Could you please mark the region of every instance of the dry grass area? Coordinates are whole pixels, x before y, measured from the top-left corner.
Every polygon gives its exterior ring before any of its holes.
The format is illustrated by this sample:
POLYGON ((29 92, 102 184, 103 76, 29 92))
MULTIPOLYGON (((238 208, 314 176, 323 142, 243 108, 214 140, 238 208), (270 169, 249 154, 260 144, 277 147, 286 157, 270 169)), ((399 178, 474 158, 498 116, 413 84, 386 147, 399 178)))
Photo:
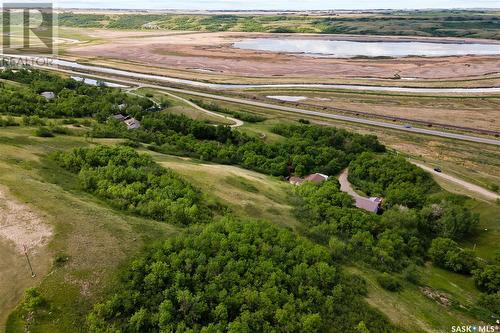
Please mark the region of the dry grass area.
POLYGON ((453 97, 439 96, 422 96, 376 93, 335 92, 319 91, 274 90, 263 92, 256 91, 245 93, 246 96, 255 97, 273 103, 279 102, 266 96, 287 96, 306 97, 307 99, 292 104, 304 107, 318 109, 324 112, 329 112, 325 107, 354 112, 366 113, 375 115, 396 117, 443 124, 496 131, 500 131, 500 96, 453 97))
POLYGON ((173 169, 193 184, 203 189, 203 191, 212 195, 218 200, 229 207, 236 216, 249 217, 268 220, 278 224, 293 228, 299 225, 292 212, 292 207, 288 199, 292 191, 292 186, 282 180, 234 166, 204 163, 194 160, 149 152, 153 155, 154 159, 163 166, 173 169))
POLYGON ((7 187, 1 186, 0 191, 0 310, 0 330, 4 326, 7 316, 17 303, 22 293, 23 289, 38 281, 47 273, 50 263, 47 246, 53 234, 52 228, 44 222, 41 214, 12 196, 7 187), (24 254, 24 246, 26 246, 34 271, 38 276, 33 279, 24 254))

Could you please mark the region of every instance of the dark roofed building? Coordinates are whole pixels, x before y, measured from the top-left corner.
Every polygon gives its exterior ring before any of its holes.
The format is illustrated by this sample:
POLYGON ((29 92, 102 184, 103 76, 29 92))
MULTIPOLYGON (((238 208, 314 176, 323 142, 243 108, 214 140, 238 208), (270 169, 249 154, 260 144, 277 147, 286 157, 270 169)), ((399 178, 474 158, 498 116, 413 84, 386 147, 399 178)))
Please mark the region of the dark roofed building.
POLYGON ((137 119, 133 118, 129 118, 129 119, 124 120, 124 122, 129 130, 133 129, 137 129, 140 128, 140 123, 137 119))
POLYGON ((328 180, 329 176, 323 174, 317 173, 309 175, 305 179, 305 181, 310 181, 316 183, 320 183, 325 181, 328 180))
POLYGON ((361 197, 356 197, 355 199, 356 203, 356 207, 370 212, 377 213, 378 213, 381 207, 382 200, 379 198, 371 198, 369 199, 361 197))
POLYGON ((118 114, 114 115, 111 117, 119 121, 124 121, 128 118, 127 117, 121 114, 118 114))

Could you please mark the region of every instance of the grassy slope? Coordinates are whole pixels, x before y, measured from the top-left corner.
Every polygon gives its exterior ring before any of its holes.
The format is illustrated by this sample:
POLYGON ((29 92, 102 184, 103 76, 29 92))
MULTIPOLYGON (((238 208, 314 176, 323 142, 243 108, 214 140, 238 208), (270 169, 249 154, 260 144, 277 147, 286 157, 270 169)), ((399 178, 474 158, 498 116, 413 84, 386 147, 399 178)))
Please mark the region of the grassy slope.
POLYGON ((280 225, 293 228, 297 227, 298 223, 291 212, 292 208, 287 199, 291 195, 292 187, 287 183, 275 178, 233 166, 203 163, 195 160, 177 157, 150 152, 158 163, 176 171, 193 184, 199 187, 230 208, 233 213, 238 216, 244 216, 268 220, 280 225))
MULTIPOLYGON (((55 236, 41 258, 36 258, 34 265, 39 274, 37 280, 31 280, 26 271, 24 258, 10 250, 10 244, 1 244, 2 258, 0 265, 3 269, 13 266, 12 279, 0 285, 2 291, 15 290, 15 295, 8 304, 2 304, 1 313, 9 313, 18 302, 25 288, 40 284, 40 288, 49 305, 43 316, 36 319, 30 328, 42 332, 75 332, 83 330, 82 321, 89 308, 107 289, 112 287, 114 278, 122 265, 126 262, 146 244, 175 233, 175 227, 116 212, 92 196, 79 190, 74 175, 63 171, 41 156, 51 151, 89 145, 83 138, 66 136, 47 139, 33 137, 34 128, 2 128, 0 132, 0 147, 2 154, 0 161, 0 184, 12 189, 12 194, 43 213, 44 221, 55 227, 55 236), (64 254, 70 257, 68 264, 62 268, 51 267, 56 254, 64 254)), ((267 176, 235 167, 207 164, 170 156, 152 153, 154 158, 160 163, 175 170, 221 202, 228 205, 235 215, 267 219, 281 225, 294 228, 298 223, 291 214, 291 208, 286 198, 290 188, 288 184, 267 176)), ((24 331, 24 323, 15 311, 8 321, 8 332, 24 331)), ((95 143, 114 143, 116 140, 100 140, 95 143)))
POLYGON ((151 94, 153 99, 158 102, 165 100, 169 102, 170 106, 163 111, 167 112, 180 115, 184 115, 190 118, 197 120, 204 121, 215 124, 231 125, 233 123, 220 117, 213 116, 195 109, 179 100, 170 97, 161 92, 148 88, 141 88, 136 91, 137 94, 142 95, 151 94))
MULTIPOLYGON (((389 317, 394 324, 406 329, 410 332, 448 332, 452 325, 457 325, 457 323, 473 323, 478 321, 452 307, 446 307, 428 298, 421 292, 417 286, 404 282, 404 289, 399 292, 390 292, 380 287, 376 280, 377 272, 370 269, 357 267, 348 267, 349 271, 360 275, 364 277, 368 283, 368 295, 367 300, 369 304, 375 307, 389 317)), ((427 279, 425 274, 422 283, 431 286, 433 289, 442 291, 441 285, 432 280, 427 279)), ((464 288, 457 285, 456 289, 456 293, 449 294, 454 300, 456 296, 463 292, 464 288)), ((433 275, 432 279, 436 279, 433 275)))
MULTIPOLYGON (((23 289, 27 287, 40 284, 40 289, 48 302, 49 311, 42 318, 35 318, 33 331, 42 332, 74 332, 83 331, 82 321, 91 306, 111 283, 118 269, 133 256, 146 244, 174 233, 175 229, 171 226, 142 219, 114 211, 88 194, 81 192, 76 185, 74 175, 65 172, 39 157, 55 149, 67 149, 88 144, 82 138, 70 137, 58 137, 51 139, 32 138, 33 129, 19 128, 0 129, 0 183, 8 188, 15 197, 27 203, 43 214, 45 222, 53 226, 55 230, 54 236, 43 256, 34 261, 35 270, 39 273, 39 278, 35 280, 26 279, 26 266, 17 262, 25 259, 11 251, 2 251, 2 260, 0 266, 16 263, 18 268, 12 271, 12 279, 1 284, 2 292, 9 291, 14 295, 7 304, 3 304, 0 313, 9 313, 18 301, 23 289), (70 256, 69 262, 62 268, 52 268, 53 259, 58 253, 70 256), (43 273, 50 270, 50 274, 42 280, 43 273)), ((25 329, 15 312, 8 322, 8 332, 19 332, 25 329)))

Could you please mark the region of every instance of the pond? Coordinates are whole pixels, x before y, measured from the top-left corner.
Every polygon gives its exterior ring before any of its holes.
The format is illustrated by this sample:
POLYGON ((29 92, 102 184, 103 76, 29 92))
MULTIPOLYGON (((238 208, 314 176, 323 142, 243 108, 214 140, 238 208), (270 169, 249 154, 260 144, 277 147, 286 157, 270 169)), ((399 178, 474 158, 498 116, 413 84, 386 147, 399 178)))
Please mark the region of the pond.
POLYGON ((395 58, 411 56, 433 57, 448 56, 479 55, 500 55, 500 44, 466 43, 411 42, 382 42, 352 41, 309 39, 270 38, 256 38, 239 41, 233 44, 234 48, 253 50, 299 54, 310 56, 340 58, 369 57, 390 57, 395 58))
POLYGON ((89 78, 85 78, 77 76, 71 76, 72 79, 77 81, 82 82, 89 85, 97 86, 100 84, 101 84, 107 87, 116 88, 126 88, 127 86, 110 82, 104 81, 100 81, 93 79, 89 78))

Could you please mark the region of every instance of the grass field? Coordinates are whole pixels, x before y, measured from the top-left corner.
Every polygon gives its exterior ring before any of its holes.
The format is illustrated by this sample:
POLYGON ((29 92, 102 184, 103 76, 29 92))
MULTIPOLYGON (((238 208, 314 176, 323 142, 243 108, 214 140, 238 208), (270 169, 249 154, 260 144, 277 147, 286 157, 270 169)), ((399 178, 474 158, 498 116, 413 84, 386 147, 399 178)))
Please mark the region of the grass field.
MULTIPOLYGON (((0 133, 0 184, 8 188, 13 197, 31 207, 42 215, 44 221, 54 229, 53 237, 48 246, 42 249, 32 259, 37 278, 31 279, 24 257, 14 250, 11 243, 1 243, 2 257, 0 270, 5 277, 0 285, 1 307, 0 327, 4 327, 6 317, 19 301, 24 289, 31 286, 38 286, 43 295, 47 299, 48 309, 41 318, 35 318, 31 325, 34 332, 78 332, 84 330, 83 324, 84 316, 92 305, 106 289, 111 287, 113 279, 119 268, 141 250, 145 245, 175 233, 176 229, 171 226, 135 217, 115 211, 93 197, 79 190, 74 175, 64 172, 41 157, 51 151, 89 145, 82 137, 59 137, 48 139, 32 137, 33 128, 1 128, 0 133), (69 256, 69 261, 62 267, 54 267, 54 258, 59 255, 69 256)), ((24 325, 15 312, 10 318, 7 325, 7 332, 24 332, 24 325)))
POLYGON ((170 105, 162 111, 165 112, 181 115, 184 115, 188 117, 196 120, 205 121, 214 124, 231 125, 232 122, 221 117, 214 116, 200 111, 177 99, 171 97, 159 91, 153 89, 147 88, 139 88, 135 93, 145 96, 149 96, 154 100, 159 103, 162 101, 166 101, 170 105))
POLYGON ((154 153, 151 153, 156 161, 163 166, 175 170, 193 184, 214 196, 236 215, 242 217, 247 216, 259 219, 264 219, 286 227, 295 228, 300 224, 292 214, 292 207, 288 199, 292 194, 292 186, 283 180, 233 166, 213 164, 208 164, 195 160, 154 153))

